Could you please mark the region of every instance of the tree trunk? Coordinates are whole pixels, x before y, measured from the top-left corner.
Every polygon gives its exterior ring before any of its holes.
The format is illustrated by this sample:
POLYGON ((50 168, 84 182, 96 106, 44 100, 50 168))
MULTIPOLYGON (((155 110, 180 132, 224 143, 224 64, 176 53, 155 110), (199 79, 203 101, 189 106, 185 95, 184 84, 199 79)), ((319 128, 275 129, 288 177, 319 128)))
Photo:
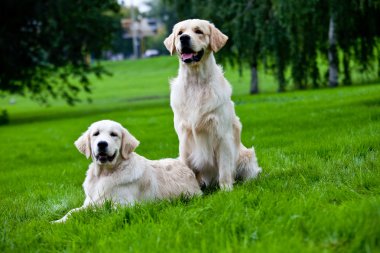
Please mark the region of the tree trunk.
POLYGON ((350 60, 349 53, 347 52, 344 53, 343 61, 344 73, 344 77, 343 84, 346 85, 351 85, 352 83, 350 69, 349 63, 350 65, 350 60))
POLYGON ((313 62, 312 69, 312 84, 314 89, 319 88, 319 71, 316 58, 315 59, 313 62))
POLYGON ((380 77, 380 50, 378 50, 378 77, 380 77))
POLYGON ((334 17, 332 16, 330 17, 328 38, 329 42, 328 56, 329 62, 329 85, 330 87, 334 87, 338 86, 338 62, 337 45, 335 29, 335 24, 334 17))
POLYGON ((255 64, 251 64, 251 81, 250 90, 250 94, 255 94, 259 93, 258 81, 257 64, 258 63, 253 63, 255 64))
POLYGON ((279 68, 277 73, 279 85, 278 92, 285 92, 285 87, 286 83, 285 81, 284 70, 281 68, 279 68))

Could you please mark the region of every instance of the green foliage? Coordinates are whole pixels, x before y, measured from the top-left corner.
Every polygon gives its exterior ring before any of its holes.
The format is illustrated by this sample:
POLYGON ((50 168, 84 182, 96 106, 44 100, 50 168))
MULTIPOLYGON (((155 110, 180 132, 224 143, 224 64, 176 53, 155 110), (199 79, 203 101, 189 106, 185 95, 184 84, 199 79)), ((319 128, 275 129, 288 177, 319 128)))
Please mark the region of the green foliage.
POLYGON ((102 51, 110 44, 116 25, 120 26, 119 19, 116 24, 112 15, 118 12, 119 6, 116 0, 86 0, 82 1, 68 0, 28 0, 20 1, 6 0, 1 2, 1 12, 5 14, 0 16, 0 91, 8 93, 29 96, 42 102, 47 102, 49 96, 63 98, 70 104, 75 104, 77 95, 81 90, 90 91, 88 75, 93 74, 100 76, 107 73, 103 67, 97 63, 90 64, 90 55, 94 58, 99 57, 102 51))
MULTIPOLYGON (((380 29, 378 24, 380 23, 380 1, 364 0, 352 0, 348 1, 336 0, 332 2, 333 9, 331 10, 337 17, 337 29, 338 43, 348 59, 353 58, 361 67, 363 71, 373 67, 374 60, 376 63, 376 49, 379 53, 379 46, 378 41, 380 34, 380 29)), ((344 76, 348 79, 349 79, 349 76, 344 76)), ((377 53, 377 60, 379 56, 377 53)))
MULTIPOLYGON (((95 79, 93 96, 96 102, 92 105, 80 104, 74 108, 55 102, 54 107, 40 108, 25 99, 18 99, 16 104, 9 105, 10 125, 0 126, 0 194, 0 252, 50 252, 54 251, 85 252, 378 252, 380 248, 380 85, 361 85, 330 90, 324 89, 307 92, 298 91, 286 94, 263 94, 253 97, 244 95, 245 81, 227 68, 226 74, 233 85, 237 113, 243 124, 242 142, 248 146, 254 145, 264 172, 258 180, 236 185, 232 192, 214 192, 205 196, 188 200, 180 199, 140 204, 130 208, 112 209, 108 203, 99 208, 76 213, 66 224, 52 225, 49 221, 60 218, 70 209, 81 205, 84 199, 82 185, 89 161, 74 148, 73 141, 94 121, 107 118, 121 122, 142 142, 136 152, 150 159, 178 156, 178 140, 173 127, 173 116, 169 103, 168 77, 176 75, 178 62, 173 58, 160 58, 111 63, 105 66, 116 74, 101 81, 95 79), (148 100, 146 96, 157 96, 148 100)), ((266 77, 263 90, 274 86, 273 79, 266 77)), ((5 101, 0 99, 0 106, 4 107, 5 101)))
POLYGON ((298 88, 302 89, 306 88, 311 82, 313 87, 318 87, 320 82, 317 60, 319 46, 322 44, 327 44, 328 27, 329 17, 324 10, 327 8, 327 4, 322 1, 287 1, 279 0, 274 2, 274 10, 279 19, 279 23, 284 24, 284 30, 282 32, 287 34, 289 43, 289 49, 290 51, 288 57, 291 68, 292 77, 294 82, 298 88))
POLYGON ((335 16, 336 26, 336 36, 338 40, 338 51, 342 52, 344 56, 341 60, 343 64, 343 83, 351 84, 352 63, 361 67, 362 71, 368 70, 372 72, 376 65, 380 72, 379 60, 380 14, 380 2, 369 0, 352 0, 348 1, 338 0, 296 0, 292 1, 282 0, 268 0, 248 1, 244 0, 230 1, 226 0, 218 1, 203 1, 199 0, 185 1, 168 1, 176 11, 180 19, 195 18, 207 19, 214 23, 229 36, 230 40, 226 47, 217 57, 227 58, 230 62, 239 64, 241 69, 245 63, 251 66, 264 65, 265 69, 275 71, 280 91, 284 91, 287 83, 286 72, 290 67, 291 79, 296 88, 303 89, 310 87, 316 88, 327 83, 320 61, 322 55, 325 62, 327 58, 329 22, 331 16, 335 16))

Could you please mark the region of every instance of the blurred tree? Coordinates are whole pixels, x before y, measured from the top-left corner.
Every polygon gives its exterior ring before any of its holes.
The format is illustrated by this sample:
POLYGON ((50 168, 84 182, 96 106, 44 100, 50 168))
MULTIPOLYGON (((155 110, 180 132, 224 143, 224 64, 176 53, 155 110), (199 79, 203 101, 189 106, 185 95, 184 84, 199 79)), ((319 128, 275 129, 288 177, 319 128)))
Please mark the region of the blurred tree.
POLYGON ((0 4, 0 91, 28 96, 46 104, 49 96, 55 98, 60 97, 64 99, 70 104, 74 104, 77 100, 78 93, 82 90, 89 92, 90 88, 88 74, 94 74, 98 77, 108 72, 98 63, 91 64, 90 53, 93 58, 100 57, 102 50, 108 47, 112 39, 112 35, 116 28, 120 25, 120 21, 114 19, 113 15, 118 12, 120 7, 116 0, 24 0, 20 1, 4 0, 0 4))
MULTIPOLYGON (((260 22, 256 22, 257 19, 264 18, 265 13, 258 13, 253 11, 256 7, 256 1, 249 1, 241 0, 231 1, 227 0, 213 1, 207 1, 193 0, 189 2, 179 1, 168 1, 175 10, 180 19, 197 18, 201 17, 209 20, 215 24, 224 33, 229 36, 229 40, 224 49, 215 56, 223 61, 228 60, 233 65, 238 64, 240 72, 244 64, 249 64, 251 72, 251 77, 250 94, 259 93, 258 73, 257 71, 258 63, 258 59, 261 54, 260 49, 260 45, 262 38, 262 34, 261 27, 255 26, 260 22)), ((265 7, 262 12, 266 12, 265 7)))
POLYGON ((196 18, 208 19, 228 35, 230 39, 226 47, 217 57, 227 58, 231 63, 238 63, 240 67, 244 64, 249 64, 251 71, 251 93, 258 93, 257 67, 260 63, 267 69, 273 69, 276 74, 279 86, 279 91, 284 91, 287 82, 285 76, 286 68, 290 68, 291 77, 295 87, 299 89, 304 89, 310 86, 316 88, 324 81, 320 73, 321 60, 328 59, 330 76, 329 80, 330 86, 338 86, 339 59, 339 52, 342 52, 344 84, 351 84, 350 69, 351 58, 360 65, 362 70, 366 70, 373 66, 380 65, 380 53, 378 39, 380 35, 380 0, 291 0, 231 0, 210 1, 192 0, 186 1, 166 0, 175 11, 179 19, 196 18), (378 63, 374 64, 377 56, 378 63))
POLYGON ((343 53, 343 84, 350 85, 352 81, 351 76, 351 62, 360 67, 361 72, 372 70, 374 66, 378 65, 378 69, 380 72, 380 50, 379 46, 380 30, 380 0, 330 0, 330 4, 335 9, 334 13, 336 20, 336 28, 337 44, 343 53))
MULTIPOLYGON (((258 65, 260 60, 265 63, 265 68, 274 70, 279 81, 279 91, 284 91, 285 87, 285 80, 284 73, 286 65, 287 55, 289 51, 287 38, 282 31, 283 28, 274 12, 273 4, 270 0, 254 1, 239 0, 237 1, 226 1, 226 4, 231 4, 225 11, 229 13, 217 12, 223 15, 218 17, 217 21, 221 24, 222 30, 226 32, 230 37, 230 42, 231 46, 227 48, 224 54, 221 54, 222 57, 229 57, 233 56, 236 60, 240 69, 247 63, 251 70, 250 93, 254 94, 259 92, 258 73, 258 65), (231 22, 222 22, 225 20, 231 20, 231 22)), ((213 12, 210 12, 209 16, 213 16, 213 12)), ((214 8, 218 8, 215 4, 214 8)))
POLYGON ((335 15, 334 14, 330 14, 329 26, 328 37, 328 44, 329 42, 328 50, 329 70, 329 85, 330 87, 334 87, 338 86, 338 66, 339 62, 338 57, 337 43, 335 27, 336 27, 335 15))
POLYGON ((4 125, 9 123, 9 116, 6 110, 2 110, 1 114, 0 115, 0 125, 4 125))
POLYGON ((318 52, 322 45, 327 44, 328 19, 325 18, 325 14, 328 7, 325 2, 316 0, 312 1, 296 0, 291 1, 281 0, 273 0, 274 12, 278 18, 280 23, 284 29, 277 32, 284 33, 288 40, 289 54, 282 56, 287 58, 286 62, 289 63, 291 70, 291 76, 296 88, 300 89, 304 89, 311 83, 314 88, 318 87, 320 82, 320 78, 317 60, 318 60, 318 52))

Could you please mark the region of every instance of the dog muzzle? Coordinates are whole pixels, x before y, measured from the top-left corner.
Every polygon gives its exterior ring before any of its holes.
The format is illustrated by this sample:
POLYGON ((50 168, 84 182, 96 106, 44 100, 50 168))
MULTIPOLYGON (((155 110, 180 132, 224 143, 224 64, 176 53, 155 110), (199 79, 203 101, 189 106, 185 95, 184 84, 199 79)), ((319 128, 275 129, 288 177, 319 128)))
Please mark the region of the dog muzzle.
POLYGON ((202 48, 202 50, 198 52, 194 52, 194 51, 188 48, 184 48, 181 53, 180 56, 181 60, 186 63, 199 62, 202 58, 204 54, 204 50, 202 48))

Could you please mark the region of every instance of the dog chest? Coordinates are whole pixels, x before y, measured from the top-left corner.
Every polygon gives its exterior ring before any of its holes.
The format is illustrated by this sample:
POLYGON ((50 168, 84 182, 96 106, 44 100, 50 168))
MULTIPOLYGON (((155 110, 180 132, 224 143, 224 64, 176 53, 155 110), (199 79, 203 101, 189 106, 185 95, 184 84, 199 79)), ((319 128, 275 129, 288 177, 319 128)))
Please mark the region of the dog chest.
POLYGON ((186 95, 181 96, 181 99, 176 99, 172 100, 172 107, 176 117, 181 123, 185 128, 191 129, 197 131, 206 131, 207 129, 216 126, 217 118, 215 114, 215 110, 217 109, 218 105, 210 100, 208 95, 203 94, 199 96, 195 95, 192 93, 189 94, 185 93, 186 95))
POLYGON ((105 190, 110 186, 106 187, 106 186, 101 178, 95 176, 89 175, 86 179, 83 185, 84 190, 86 195, 86 199, 89 199, 91 203, 100 203, 105 200, 101 200, 105 197, 105 190))
MULTIPOLYGON (((146 173, 145 166, 140 167, 136 164, 141 164, 140 159, 141 158, 134 154, 129 157, 134 161, 125 162, 118 168, 112 172, 106 173, 101 173, 97 176, 94 172, 94 167, 97 165, 91 164, 83 186, 86 196, 90 201, 92 203, 101 203, 108 199, 112 200, 118 203, 123 204, 132 203, 140 198, 140 188, 139 184, 142 178, 146 173)), ((147 180, 151 179, 147 176, 144 176, 147 180)))

